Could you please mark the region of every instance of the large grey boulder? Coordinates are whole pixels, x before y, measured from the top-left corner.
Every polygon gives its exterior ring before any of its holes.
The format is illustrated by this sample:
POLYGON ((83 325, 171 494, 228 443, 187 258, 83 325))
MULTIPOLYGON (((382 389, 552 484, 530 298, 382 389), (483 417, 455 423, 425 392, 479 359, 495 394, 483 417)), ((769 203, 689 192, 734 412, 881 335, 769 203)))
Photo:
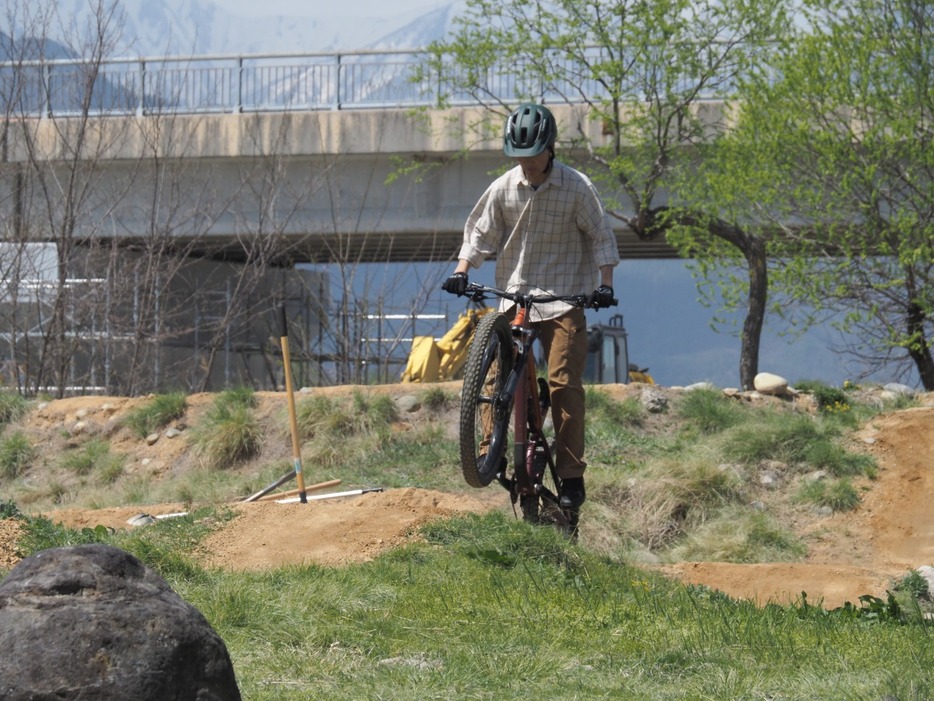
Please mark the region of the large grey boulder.
POLYGON ((111 546, 95 544, 45 550, 21 561, 0 584, 0 700, 13 701, 48 699, 94 699, 98 701, 152 700, 235 701, 241 699, 229 655, 223 642, 199 611, 179 597, 160 576, 125 551, 111 546))

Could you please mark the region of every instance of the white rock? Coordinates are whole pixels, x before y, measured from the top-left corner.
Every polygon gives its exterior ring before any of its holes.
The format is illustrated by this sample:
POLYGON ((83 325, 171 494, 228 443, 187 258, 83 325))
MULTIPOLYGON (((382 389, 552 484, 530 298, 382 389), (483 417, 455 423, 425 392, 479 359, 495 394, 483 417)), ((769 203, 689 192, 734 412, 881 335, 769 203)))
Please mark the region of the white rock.
POLYGON ((145 440, 146 440, 147 445, 153 445, 159 440, 160 436, 158 433, 152 433, 147 436, 145 440))
POLYGON ((916 393, 914 389, 906 385, 899 383, 889 383, 883 386, 883 391, 897 395, 912 396, 916 393))
POLYGON ((704 390, 712 390, 716 388, 712 383, 705 381, 690 384, 684 388, 685 391, 704 390))
POLYGON ((756 375, 754 379, 754 389, 762 394, 771 395, 778 395, 785 394, 788 389, 788 381, 783 377, 770 373, 763 372, 756 375))
POLYGON ((921 577, 925 579, 928 585, 929 593, 934 594, 934 567, 926 565, 917 568, 916 570, 921 577))
POLYGON ((127 524, 134 526, 143 526, 151 524, 156 522, 156 520, 153 516, 144 513, 140 513, 128 519, 127 524))

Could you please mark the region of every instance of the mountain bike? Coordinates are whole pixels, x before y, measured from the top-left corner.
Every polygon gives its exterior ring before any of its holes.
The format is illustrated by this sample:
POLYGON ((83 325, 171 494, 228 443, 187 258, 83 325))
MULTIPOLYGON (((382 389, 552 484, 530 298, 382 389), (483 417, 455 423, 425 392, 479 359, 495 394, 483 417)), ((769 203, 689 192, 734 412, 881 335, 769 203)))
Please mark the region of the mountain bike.
POLYGON ((468 484, 478 488, 487 486, 495 480, 509 492, 514 509, 517 502, 525 521, 540 523, 551 523, 572 537, 577 536, 579 509, 561 509, 559 502, 561 482, 556 470, 552 444, 546 436, 544 425, 550 405, 548 383, 537 375, 535 352, 539 331, 530 324, 531 310, 537 304, 559 300, 580 308, 596 308, 590 294, 560 295, 515 293, 472 283, 467 286, 465 294, 477 303, 493 296, 515 302, 515 315, 511 320, 502 312, 485 314, 476 328, 465 365, 461 399, 459 430, 460 457, 463 475, 468 484), (511 446, 511 466, 508 458, 511 446))

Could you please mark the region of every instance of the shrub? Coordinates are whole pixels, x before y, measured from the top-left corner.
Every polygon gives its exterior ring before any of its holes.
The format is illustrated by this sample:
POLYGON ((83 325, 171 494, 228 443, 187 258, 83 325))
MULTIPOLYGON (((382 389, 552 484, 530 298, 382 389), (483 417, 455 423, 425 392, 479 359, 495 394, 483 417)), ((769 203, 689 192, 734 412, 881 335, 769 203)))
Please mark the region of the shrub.
POLYGON ((355 391, 349 407, 327 397, 315 395, 296 406, 296 420, 302 440, 346 437, 350 435, 385 434, 390 425, 397 417, 397 410, 392 398, 386 395, 369 396, 355 391))
POLYGON ((24 473, 36 457, 37 451, 24 433, 18 431, 0 440, 0 474, 7 479, 14 479, 24 473))
POLYGON ((448 408, 454 404, 453 396, 444 388, 435 386, 436 387, 430 387, 424 390, 421 395, 421 403, 427 408, 432 411, 439 411, 448 408))
POLYGON ((806 482, 799 491, 798 500, 813 503, 819 506, 825 506, 830 508, 834 511, 849 511, 855 509, 861 501, 856 489, 847 478, 836 480, 814 480, 806 482))
POLYGON ((607 393, 589 386, 585 388, 586 396, 586 403, 588 414, 588 421, 609 422, 617 426, 640 427, 644 421, 645 411, 637 399, 631 397, 621 401, 616 401, 607 393))
POLYGON ((731 433, 723 447, 728 458, 748 464, 754 464, 766 459, 792 463, 803 462, 809 446, 818 441, 826 439, 817 423, 808 416, 797 415, 785 416, 775 416, 770 421, 741 426, 731 433))
POLYGON ((842 414, 851 410, 850 398, 843 389, 831 387, 822 382, 810 380, 804 380, 794 385, 797 390, 812 394, 817 402, 818 410, 823 413, 842 414))
POLYGON ((8 424, 20 418, 25 414, 27 406, 27 402, 19 393, 6 390, 0 391, 0 425, 8 424))
POLYGON ((717 390, 697 389, 686 394, 678 410, 680 416, 696 425, 701 432, 708 434, 717 433, 736 425, 743 420, 743 409, 734 402, 717 390))
POLYGON ((876 461, 871 455, 851 453, 835 443, 824 440, 814 442, 808 446, 805 452, 805 458, 809 464, 817 468, 826 470, 836 477, 865 475, 871 478, 875 477, 877 473, 876 461))
POLYGON ((217 396, 202 422, 193 430, 193 440, 196 453, 203 457, 207 465, 213 469, 221 469, 250 458, 257 454, 261 448, 263 436, 253 410, 255 400, 252 390, 228 390, 217 396))
POLYGON ((122 473, 123 465, 123 456, 110 453, 110 446, 107 442, 97 439, 91 439, 80 449, 66 454, 61 460, 61 466, 79 475, 86 475, 97 469, 105 482, 113 482, 122 473))
POLYGON ((172 393, 156 395, 143 405, 132 411, 127 415, 125 422, 139 437, 144 438, 174 420, 181 418, 184 414, 187 407, 187 398, 183 392, 172 392, 172 393))
POLYGON ((908 593, 915 599, 925 599, 929 600, 931 596, 928 583, 924 576, 920 574, 917 570, 912 570, 899 580, 894 587, 896 591, 903 591, 908 593))

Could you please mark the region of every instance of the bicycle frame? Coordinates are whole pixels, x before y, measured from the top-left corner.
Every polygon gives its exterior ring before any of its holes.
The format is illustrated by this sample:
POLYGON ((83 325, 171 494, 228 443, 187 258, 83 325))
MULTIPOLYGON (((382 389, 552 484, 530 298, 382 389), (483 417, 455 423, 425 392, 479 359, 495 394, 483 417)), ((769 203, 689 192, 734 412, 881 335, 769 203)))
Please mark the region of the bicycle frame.
POLYGON ((541 496, 543 491, 548 498, 557 501, 557 497, 542 484, 544 466, 536 459, 540 454, 551 471, 556 485, 561 483, 555 471, 554 459, 543 431, 544 416, 533 348, 540 332, 529 325, 528 316, 531 300, 519 300, 515 318, 511 322, 514 344, 515 364, 502 394, 512 397, 514 430, 512 457, 514 479, 510 480, 506 475, 498 474, 498 480, 510 492, 514 502, 521 495, 541 496))

